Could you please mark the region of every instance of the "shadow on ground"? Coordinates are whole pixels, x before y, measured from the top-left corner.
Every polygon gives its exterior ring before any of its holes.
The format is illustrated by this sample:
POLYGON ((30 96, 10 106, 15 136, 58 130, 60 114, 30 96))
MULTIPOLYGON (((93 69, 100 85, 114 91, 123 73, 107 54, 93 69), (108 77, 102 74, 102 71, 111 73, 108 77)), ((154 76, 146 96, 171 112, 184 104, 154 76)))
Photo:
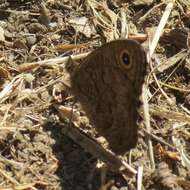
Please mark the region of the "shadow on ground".
POLYGON ((62 133, 61 132, 61 126, 50 123, 48 123, 45 127, 46 130, 51 131, 51 136, 54 140, 55 138, 55 143, 53 147, 54 154, 58 160, 58 164, 57 175, 59 176, 62 189, 67 190, 85 190, 89 189, 93 190, 97 190, 100 185, 100 172, 96 167, 96 165, 97 159, 92 156, 88 153, 86 152, 69 138, 62 133))

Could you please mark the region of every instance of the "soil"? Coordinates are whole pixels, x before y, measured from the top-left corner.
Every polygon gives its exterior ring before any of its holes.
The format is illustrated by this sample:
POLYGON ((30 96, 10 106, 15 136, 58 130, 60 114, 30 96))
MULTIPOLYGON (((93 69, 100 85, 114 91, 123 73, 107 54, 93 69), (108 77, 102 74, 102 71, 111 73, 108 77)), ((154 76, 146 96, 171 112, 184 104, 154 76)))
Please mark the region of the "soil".
POLYGON ((189 148, 190 132, 190 66, 189 51, 190 5, 189 1, 180 0, 175 3, 149 66, 149 72, 147 76, 147 87, 150 122, 151 130, 147 129, 147 122, 143 114, 143 105, 139 112, 143 121, 138 123, 138 142, 136 147, 128 153, 119 157, 130 163, 132 167, 138 171, 138 175, 124 177, 120 173, 111 171, 111 169, 100 161, 97 156, 92 154, 66 134, 63 129, 71 124, 67 115, 71 113, 74 108, 79 116, 81 130, 98 142, 103 141, 91 125, 73 98, 69 93, 67 84, 66 75, 63 71, 66 64, 65 60, 58 63, 58 58, 80 55, 91 51, 111 40, 123 37, 128 31, 128 37, 140 41, 147 51, 149 50, 148 44, 152 39, 168 3, 160 0, 124 0, 110 0, 104 1, 87 0, 46 0, 42 1, 14 0, 0 0, 0 190, 14 189, 25 190, 33 189, 46 190, 50 189, 77 190, 136 190, 138 183, 142 185, 142 189, 151 190, 172 189, 190 189, 189 162, 190 152, 189 148), (64 117, 60 117, 60 110, 56 109, 56 105, 64 106, 61 111, 64 117), (128 30, 121 33, 122 26, 127 26, 128 30), (143 166, 142 183, 140 181, 140 171, 143 166), (154 160, 151 162, 151 146, 154 160), (126 21, 121 20, 126 17, 126 21))

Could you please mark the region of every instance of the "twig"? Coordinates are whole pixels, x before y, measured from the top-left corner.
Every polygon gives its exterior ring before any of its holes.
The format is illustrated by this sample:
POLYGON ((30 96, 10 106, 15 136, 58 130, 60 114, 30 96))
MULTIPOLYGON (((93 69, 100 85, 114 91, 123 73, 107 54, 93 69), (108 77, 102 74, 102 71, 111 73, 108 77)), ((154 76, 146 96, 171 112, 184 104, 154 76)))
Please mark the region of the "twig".
POLYGON ((150 47, 149 54, 149 58, 151 58, 154 52, 156 47, 161 35, 162 35, 162 32, 165 26, 168 19, 174 3, 173 2, 169 2, 171 3, 168 3, 167 7, 166 5, 165 11, 162 17, 157 29, 152 42, 150 47))
MULTIPOLYGON (((12 105, 7 105, 5 109, 7 109, 3 111, 5 112, 3 119, 2 117, 2 121, 0 123, 0 129, 1 131, 2 127, 5 123, 8 117, 8 114, 10 110, 12 107, 12 105)), ((10 127, 5 127, 8 128, 10 127)))
POLYGON ((186 112, 186 113, 190 115, 190 110, 182 105, 179 106, 186 112))
POLYGON ((190 89, 185 89, 177 87, 167 84, 163 82, 158 81, 160 82, 159 83, 163 86, 165 86, 171 89, 181 92, 186 93, 190 93, 190 89))
POLYGON ((153 134, 148 132, 147 130, 143 129, 143 131, 153 139, 160 143, 161 144, 165 145, 169 147, 174 150, 176 150, 176 148, 167 142, 153 134))
MULTIPOLYGON (((153 77, 159 89, 168 102, 170 106, 171 105, 173 104, 173 101, 170 99, 162 88, 162 87, 158 81, 155 73, 153 71, 152 73, 153 77)), ((153 70, 152 63, 151 65, 151 61, 150 59, 150 64, 151 70, 153 70)))
POLYGON ((178 62, 185 59, 183 58, 186 58, 189 54, 189 52, 185 49, 182 50, 176 54, 164 61, 160 63, 159 62, 155 68, 154 66, 154 71, 156 68, 156 73, 161 73, 175 65, 176 63, 180 63, 178 62))
MULTIPOLYGON (((173 4, 175 1, 168 3, 168 5, 167 5, 164 13, 159 24, 150 47, 147 57, 149 64, 156 47, 161 35, 167 21, 169 17, 171 11, 173 7, 173 4)), ((150 120, 149 110, 146 90, 146 86, 144 84, 143 86, 143 105, 145 125, 148 132, 151 133, 150 120)), ((152 142, 150 138, 148 138, 149 155, 150 159, 151 167, 154 171, 155 168, 155 164, 153 151, 152 142)), ((156 79, 155 75, 153 75, 155 79, 156 79)))
POLYGON ((31 69, 35 68, 39 66, 54 66, 58 64, 64 64, 68 62, 69 58, 72 58, 72 60, 76 60, 81 59, 87 56, 90 52, 86 53, 84 53, 72 56, 59 57, 55 58, 48 59, 41 61, 34 62, 30 63, 24 63, 19 65, 17 69, 20 72, 24 72, 31 69))
MULTIPOLYGON (((143 92, 142 96, 143 102, 143 108, 144 120, 146 128, 146 130, 150 133, 151 133, 150 120, 149 109, 147 97, 147 89, 145 83, 143 86, 143 92)), ((155 164, 153 151, 152 142, 150 138, 148 138, 148 142, 149 154, 150 159, 151 167, 154 171, 155 168, 155 164)))
POLYGON ((18 185, 20 185, 18 181, 17 181, 6 173, 5 174, 5 170, 4 172, 1 168, 0 171, 0 173, 8 180, 12 183, 18 185))
POLYGON ((185 122, 189 124, 190 124, 190 116, 187 114, 177 112, 169 110, 159 106, 153 106, 155 107, 151 107, 150 110, 153 115, 158 115, 156 116, 162 117, 168 119, 172 119, 178 121, 185 122))
POLYGON ((1 188, 1 190, 24 190, 29 189, 38 190, 34 187, 32 187, 36 184, 34 183, 30 183, 26 184, 14 185, 13 187, 7 188, 1 188))
POLYGON ((127 39, 129 34, 128 29, 126 16, 125 12, 123 8, 121 8, 121 13, 120 11, 121 17, 121 38, 127 39))
POLYGON ((142 184, 143 170, 143 166, 139 166, 138 168, 137 179, 137 190, 141 190, 142 188, 142 184))
POLYGON ((19 169, 17 168, 22 169, 24 166, 24 164, 19 162, 13 161, 15 160, 8 159, 4 157, 1 155, 0 156, 0 161, 6 164, 7 165, 11 165, 13 167, 19 169))
MULTIPOLYGON (((169 75, 163 82, 166 83, 168 80, 175 72, 186 58, 189 54, 188 53, 182 58, 184 59, 181 59, 180 63, 175 67, 169 75)), ((160 89, 160 88, 156 90, 150 98, 149 101, 151 100, 160 89)), ((154 69, 150 72, 152 73, 154 69)), ((160 86, 162 87, 161 83, 160 86)))
POLYGON ((0 93, 0 103, 2 103, 9 98, 14 91, 17 90, 17 89, 24 79, 22 78, 24 77, 17 75, 19 76, 14 77, 12 81, 6 86, 5 87, 0 93))
POLYGON ((143 22, 150 13, 164 4, 166 3, 164 2, 161 3, 155 6, 151 9, 143 16, 140 18, 138 22, 139 24, 143 22))
POLYGON ((68 136, 78 144, 90 153, 107 164, 111 169, 112 171, 116 171, 122 173, 122 175, 124 175, 126 174, 122 171, 126 170, 132 174, 134 175, 138 172, 126 163, 114 155, 113 153, 106 150, 94 141, 85 135, 79 128, 75 127, 72 125, 73 126, 63 128, 63 133, 68 136))

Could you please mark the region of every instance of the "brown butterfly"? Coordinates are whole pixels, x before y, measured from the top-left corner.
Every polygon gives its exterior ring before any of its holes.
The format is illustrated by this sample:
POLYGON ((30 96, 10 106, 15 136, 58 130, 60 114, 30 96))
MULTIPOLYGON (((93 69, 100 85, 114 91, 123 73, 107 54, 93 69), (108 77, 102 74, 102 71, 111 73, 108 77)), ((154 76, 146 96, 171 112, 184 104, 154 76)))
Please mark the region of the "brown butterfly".
POLYGON ((77 66, 71 74, 71 91, 81 104, 83 109, 96 129, 99 134, 107 140, 112 151, 118 154, 124 153, 136 145, 137 139, 137 123, 138 115, 137 110, 140 104, 139 97, 141 93, 142 86, 146 72, 147 61, 145 52, 142 47, 138 42, 131 40, 115 40, 104 45, 94 51, 85 58, 80 65, 77 66))

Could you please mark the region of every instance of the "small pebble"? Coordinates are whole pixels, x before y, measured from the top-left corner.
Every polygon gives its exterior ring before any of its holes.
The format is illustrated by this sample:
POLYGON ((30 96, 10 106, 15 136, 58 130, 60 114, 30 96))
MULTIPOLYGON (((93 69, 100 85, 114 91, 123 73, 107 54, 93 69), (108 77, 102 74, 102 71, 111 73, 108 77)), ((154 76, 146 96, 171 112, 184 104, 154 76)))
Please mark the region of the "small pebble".
POLYGON ((32 35, 31 36, 27 36, 26 39, 27 46, 30 47, 35 44, 37 40, 36 36, 32 35))

